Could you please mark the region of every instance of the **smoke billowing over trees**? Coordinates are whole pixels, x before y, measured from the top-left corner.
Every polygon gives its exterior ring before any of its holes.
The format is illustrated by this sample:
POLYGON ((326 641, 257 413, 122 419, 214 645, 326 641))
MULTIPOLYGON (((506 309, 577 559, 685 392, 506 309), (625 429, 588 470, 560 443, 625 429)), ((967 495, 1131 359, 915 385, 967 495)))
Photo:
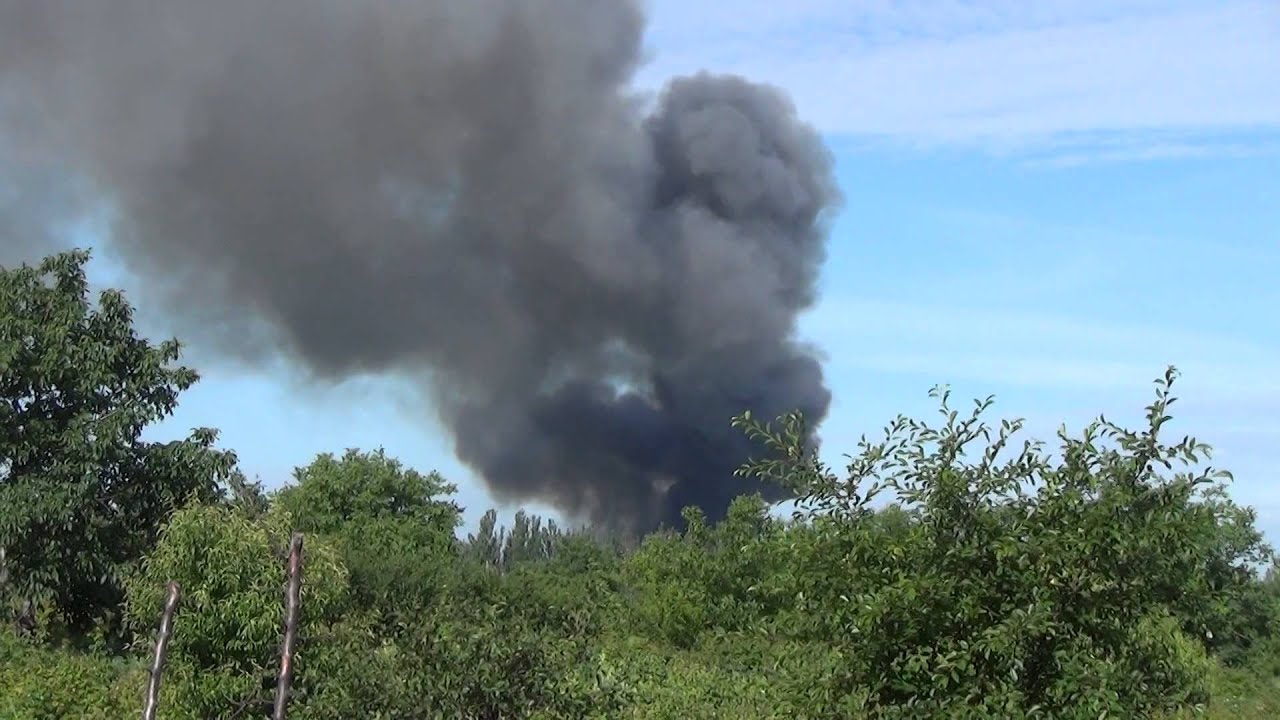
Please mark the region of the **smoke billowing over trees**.
POLYGON ((642 60, 645 17, 635 2, 448 0, 281 1, 19 0, 0 5, 0 158, 0 217, 10 256, 53 247, 48 225, 104 203, 113 214, 109 243, 165 302, 182 335, 253 363, 283 353, 320 378, 338 380, 356 373, 397 373, 421 381, 455 440, 456 451, 502 500, 539 499, 580 518, 636 529, 679 520, 679 508, 695 503, 717 518, 741 491, 780 492, 730 477, 748 447, 727 420, 746 408, 768 417, 796 408, 820 423, 831 400, 818 361, 795 336, 796 315, 813 303, 826 240, 825 222, 838 201, 829 153, 780 91, 736 77, 707 74, 676 79, 651 103, 630 89, 630 78, 642 60))

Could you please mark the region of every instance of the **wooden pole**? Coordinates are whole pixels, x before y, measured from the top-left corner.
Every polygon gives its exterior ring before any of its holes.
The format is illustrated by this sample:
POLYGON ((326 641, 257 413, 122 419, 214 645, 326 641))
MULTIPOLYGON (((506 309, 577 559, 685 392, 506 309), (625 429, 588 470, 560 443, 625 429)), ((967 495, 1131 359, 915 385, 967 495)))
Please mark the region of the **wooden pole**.
POLYGON ((163 609, 160 626, 158 631, 141 720, 155 720, 158 705, 162 671, 167 657, 168 646, 172 635, 174 619, 180 598, 181 590, 179 583, 171 581, 168 584, 168 595, 163 609))
POLYGON ((300 599, 301 575, 301 561, 303 538, 302 533, 294 533, 291 538, 288 561, 288 574, 286 594, 285 625, 281 654, 281 663, 273 715, 273 720, 285 720, 287 705, 293 677, 293 658, 296 646, 300 599))

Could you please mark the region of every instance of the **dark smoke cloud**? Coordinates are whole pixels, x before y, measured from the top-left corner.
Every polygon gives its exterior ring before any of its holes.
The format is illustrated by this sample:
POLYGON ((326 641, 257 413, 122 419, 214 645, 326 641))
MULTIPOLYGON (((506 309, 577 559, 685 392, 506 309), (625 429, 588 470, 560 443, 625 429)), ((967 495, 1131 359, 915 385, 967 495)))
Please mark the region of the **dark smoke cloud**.
POLYGON ((756 489, 730 476, 749 448, 727 420, 744 409, 770 416, 797 407, 819 421, 830 405, 820 365, 794 337, 796 314, 813 303, 826 237, 824 219, 838 201, 828 151, 780 92, 736 77, 704 74, 674 80, 652 104, 630 89, 631 75, 643 58, 644 13, 634 3, 616 0, 0 0, 0 153, 22 158, 0 174, 28 198, 5 214, 28 250, 50 207, 66 212, 59 189, 86 182, 115 209, 110 245, 156 291, 186 336, 252 362, 283 353, 323 380, 361 373, 398 373, 421 379, 456 440, 456 451, 502 500, 539 499, 580 518, 638 529, 677 520, 680 507, 695 503, 717 517, 735 494, 756 489))
POLYGON ((0 143, 0 267, 12 267, 49 252, 70 247, 65 225, 68 219, 75 220, 83 201, 58 173, 22 162, 17 158, 8 156, 0 143))

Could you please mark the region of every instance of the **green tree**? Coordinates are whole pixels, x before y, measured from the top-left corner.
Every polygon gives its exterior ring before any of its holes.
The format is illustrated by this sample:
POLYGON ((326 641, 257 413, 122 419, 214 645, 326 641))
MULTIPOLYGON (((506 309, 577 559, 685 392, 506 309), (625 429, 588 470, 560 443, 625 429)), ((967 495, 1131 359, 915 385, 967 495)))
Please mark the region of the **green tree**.
POLYGON ((228 480, 224 500, 225 504, 238 510, 251 518, 258 518, 267 512, 270 506, 270 501, 268 496, 259 480, 249 480, 237 469, 228 480))
POLYGON ((300 531, 322 534, 337 543, 350 570, 353 598, 359 606, 379 616, 381 622, 393 627, 405 613, 414 613, 426 604, 434 593, 442 567, 452 561, 456 544, 455 531, 461 521, 461 509, 448 497, 457 489, 435 472, 424 474, 406 467, 380 449, 368 453, 352 449, 339 458, 327 453, 317 457, 311 464, 295 471, 295 483, 276 492, 272 502, 288 512, 300 531))
MULTIPOLYGON (((254 518, 226 505, 194 504, 175 513, 165 527, 157 545, 128 580, 127 618, 142 651, 149 648, 169 580, 179 582, 183 592, 163 688, 165 714, 177 717, 227 717, 236 709, 260 716, 270 708, 281 643, 286 559, 293 521, 281 507, 254 518)), ((298 703, 303 705, 325 678, 311 676, 308 660, 313 654, 328 652, 334 641, 331 629, 347 606, 348 573, 336 548, 317 536, 307 536, 304 542, 300 632, 297 673, 298 703)))
POLYGON ((311 464, 295 470, 294 483, 277 491, 275 501, 288 510, 301 531, 335 533, 354 521, 377 519, 401 519, 418 521, 447 533, 450 538, 460 522, 460 508, 450 500, 441 499, 456 493, 456 487, 434 472, 424 474, 404 466, 380 449, 369 453, 350 448, 340 459, 329 453, 320 454, 311 464))
POLYGON ((1060 430, 1061 448, 1052 457, 1035 441, 1011 452, 1010 443, 1022 421, 1003 421, 997 430, 981 421, 989 399, 965 418, 948 406, 948 394, 940 389, 942 426, 901 418, 888 427, 883 443, 863 442, 844 479, 829 471, 804 444, 803 418, 794 414, 767 428, 743 415, 737 422, 774 451, 774 458, 751 463, 743 472, 779 480, 795 489, 815 526, 842 539, 842 552, 828 552, 823 575, 797 574, 796 611, 774 628, 804 639, 827 638, 845 659, 838 670, 810 689, 814 698, 839 696, 873 717, 1024 717, 1037 709, 1053 717, 1142 716, 1206 699, 1207 639, 1231 630, 1232 620, 1219 610, 1238 596, 1229 582, 1244 583, 1244 568, 1266 554, 1247 514, 1233 512, 1218 489, 1225 474, 1198 465, 1210 448, 1190 437, 1169 445, 1162 440, 1175 372, 1170 367, 1147 411, 1147 428, 1134 433, 1101 418, 1076 438, 1060 430), (908 522, 886 533, 867 502, 883 488, 908 509, 908 522))
POLYGON ((490 509, 481 517, 476 533, 469 533, 464 546, 464 556, 486 567, 497 569, 501 567, 503 551, 505 530, 497 525, 497 509, 490 509))
POLYGON ((498 527, 496 510, 490 508, 480 520, 476 533, 469 533, 461 549, 464 557, 501 572, 509 572, 519 565, 549 561, 555 557, 561 548, 570 538, 588 540, 581 532, 564 532, 554 521, 520 510, 515 513, 512 528, 498 527))
POLYGON ((122 571, 152 547, 161 523, 188 498, 212 499, 235 465, 234 454, 213 449, 216 432, 199 428, 186 440, 159 444, 140 440, 143 429, 173 413, 179 394, 198 381, 193 369, 173 365, 181 349, 174 339, 155 346, 135 334, 131 307, 119 291, 107 290, 91 305, 85 271, 89 253, 77 251, 50 256, 37 265, 0 270, 0 546, 5 552, 8 601, 30 604, 41 614, 62 621, 72 631, 82 631, 120 605, 122 571))

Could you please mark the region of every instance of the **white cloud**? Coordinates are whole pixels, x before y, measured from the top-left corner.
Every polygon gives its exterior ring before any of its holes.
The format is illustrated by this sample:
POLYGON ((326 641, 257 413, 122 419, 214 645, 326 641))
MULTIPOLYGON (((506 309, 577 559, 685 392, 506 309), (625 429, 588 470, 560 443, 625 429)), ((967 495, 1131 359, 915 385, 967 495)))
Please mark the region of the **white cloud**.
POLYGON ((641 72, 641 85, 654 89, 669 76, 705 69, 738 73, 784 87, 793 95, 803 116, 827 133, 919 144, 964 143, 1005 150, 1067 148, 1059 154, 1083 157, 1098 143, 1113 158, 1198 154, 1216 145, 1236 153, 1250 149, 1241 134, 1280 133, 1280 4, 1270 0, 1071 0, 1027 1, 889 0, 853 3, 825 0, 724 2, 720 0, 657 0, 651 3, 653 62, 641 72))

